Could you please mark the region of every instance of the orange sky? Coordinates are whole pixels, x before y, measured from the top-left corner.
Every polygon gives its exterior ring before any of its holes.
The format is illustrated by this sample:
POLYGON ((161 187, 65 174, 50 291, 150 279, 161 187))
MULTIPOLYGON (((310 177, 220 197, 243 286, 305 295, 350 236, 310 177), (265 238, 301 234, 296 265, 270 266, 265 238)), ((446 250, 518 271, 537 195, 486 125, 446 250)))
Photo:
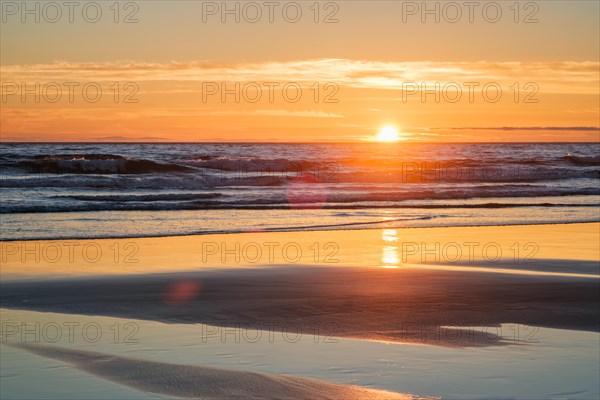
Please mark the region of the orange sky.
POLYGON ((40 23, 28 15, 22 23, 20 10, 2 9, 0 135, 2 141, 348 141, 371 139, 383 125, 396 126, 403 141, 596 141, 600 139, 599 54, 598 2, 534 2, 538 8, 510 9, 507 2, 501 2, 502 18, 493 23, 476 8, 469 23, 466 13, 458 22, 448 22, 455 10, 439 9, 438 17, 406 8, 408 2, 319 2, 318 16, 309 3, 299 2, 303 17, 293 24, 275 11, 272 22, 264 18, 252 24, 240 8, 240 23, 232 13, 223 24, 220 10, 202 8, 209 2, 137 2, 115 15, 108 3, 102 3, 102 18, 96 23, 87 22, 76 9, 71 23, 65 17, 53 24, 45 20, 56 15, 40 8, 40 23), (138 22, 124 24, 125 16, 138 22), (324 23, 325 16, 338 22, 324 23))

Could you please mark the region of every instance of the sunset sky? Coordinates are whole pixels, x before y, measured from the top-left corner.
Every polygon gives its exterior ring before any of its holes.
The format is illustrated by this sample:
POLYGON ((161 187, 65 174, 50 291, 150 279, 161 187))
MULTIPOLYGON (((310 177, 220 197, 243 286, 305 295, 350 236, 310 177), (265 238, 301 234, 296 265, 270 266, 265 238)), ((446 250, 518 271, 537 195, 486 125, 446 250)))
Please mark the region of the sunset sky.
MULTIPOLYGON (((101 2, 102 17, 95 24, 84 20, 81 9, 75 9, 72 24, 65 13, 55 24, 31 15, 22 23, 20 11, 6 5, 20 2, 2 2, 1 51, 2 108, 0 113, 2 141, 270 141, 323 141, 330 142, 372 140, 383 126, 396 126, 401 140, 446 142, 513 141, 598 141, 600 136, 599 5, 597 1, 552 1, 522 2, 517 16, 511 2, 500 2, 502 15, 495 24, 486 20, 480 7, 474 9, 471 23, 464 7, 460 21, 448 22, 455 10, 440 10, 440 23, 406 6, 422 2, 361 1, 320 2, 316 16, 314 2, 299 2, 303 14, 296 23, 286 21, 279 5, 270 23, 264 6, 262 18, 255 23, 229 15, 223 24, 220 11, 206 7, 221 6, 221 2, 165 1, 123 2, 118 17, 110 7, 113 2, 101 2), (99 84, 103 96, 96 102, 86 101, 81 88, 87 84, 91 98, 99 84), (22 84, 34 91, 39 83, 39 103, 32 92, 22 97, 22 84), (56 86, 62 89, 62 97, 54 103, 56 86), (223 84, 233 92, 222 98, 223 84), (68 85, 73 85, 73 98, 69 99, 68 85), (126 16, 139 22, 122 23, 126 16), (497 88, 503 94, 496 102, 497 88)), ((54 18, 54 10, 48 9, 46 18, 54 18)))

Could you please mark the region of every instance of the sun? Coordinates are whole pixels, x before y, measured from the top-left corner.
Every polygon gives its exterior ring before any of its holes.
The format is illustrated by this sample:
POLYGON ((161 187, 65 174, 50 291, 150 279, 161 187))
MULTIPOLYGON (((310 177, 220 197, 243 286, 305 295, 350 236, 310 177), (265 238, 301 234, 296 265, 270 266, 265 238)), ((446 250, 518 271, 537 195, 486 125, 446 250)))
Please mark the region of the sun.
POLYGON ((381 128, 376 137, 377 142, 378 141, 385 142, 391 142, 400 140, 399 133, 395 127, 391 126, 383 126, 385 127, 381 128))

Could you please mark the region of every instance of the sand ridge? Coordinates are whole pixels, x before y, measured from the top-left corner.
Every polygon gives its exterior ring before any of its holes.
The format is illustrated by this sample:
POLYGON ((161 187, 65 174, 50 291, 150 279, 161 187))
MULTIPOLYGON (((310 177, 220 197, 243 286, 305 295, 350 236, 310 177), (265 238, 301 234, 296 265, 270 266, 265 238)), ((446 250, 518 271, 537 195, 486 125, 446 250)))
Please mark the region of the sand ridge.
POLYGON ((356 386, 335 384, 309 378, 276 374, 270 374, 210 367, 175 364, 129 358, 110 354, 72 349, 62 347, 29 343, 10 345, 43 357, 54 359, 67 363, 78 369, 107 380, 143 391, 183 398, 194 398, 206 400, 321 400, 399 400, 424 399, 416 396, 385 391, 363 388, 356 386))

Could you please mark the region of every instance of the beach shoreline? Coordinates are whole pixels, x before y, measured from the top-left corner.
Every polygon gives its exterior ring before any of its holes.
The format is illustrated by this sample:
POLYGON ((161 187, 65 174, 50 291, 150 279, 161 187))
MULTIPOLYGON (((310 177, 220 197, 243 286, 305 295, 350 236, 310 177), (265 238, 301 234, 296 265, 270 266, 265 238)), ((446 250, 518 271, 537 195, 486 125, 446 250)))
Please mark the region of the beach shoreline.
MULTIPOLYGON (((114 240, 137 239, 152 239, 205 236, 224 235, 238 235, 258 232, 269 233, 293 233, 297 232, 301 233, 312 232, 342 232, 372 230, 395 229, 401 230, 422 229, 463 228, 497 227, 514 226, 535 226, 589 224, 599 224, 600 220, 575 220, 571 221, 563 221, 559 222, 553 221, 548 222, 496 223, 479 224, 475 223, 469 224, 461 224, 422 226, 405 226, 384 228, 382 227, 370 227, 360 228, 361 225, 380 225, 386 222, 371 222, 351 224, 353 228, 341 229, 326 229, 329 227, 312 226, 296 228, 273 228, 262 230, 211 231, 202 231, 187 233, 157 234, 121 236, 117 234, 105 236, 91 236, 87 237, 73 236, 69 236, 54 238, 9 238, 1 239, 0 243, 21 242, 50 242, 59 240, 63 241, 92 240, 114 240)), ((92 213, 101 213, 106 211, 97 211, 92 213)))
MULTIPOLYGON (((600 223, 544 226, 514 226, 463 228, 413 228, 409 230, 374 230, 346 231, 339 237, 333 232, 256 233, 144 239, 137 242, 138 262, 127 263, 125 258, 116 259, 114 249, 124 250, 131 242, 108 240, 69 242, 72 249, 104 250, 112 257, 94 262, 71 259, 50 263, 41 257, 40 263, 23 270, 23 254, 3 255, 1 307, 92 315, 103 315, 185 323, 202 323, 215 326, 235 325, 248 328, 264 325, 279 331, 292 328, 302 333, 311 333, 315 326, 327 327, 326 335, 395 342, 431 342, 445 346, 484 346, 505 344, 496 334, 471 334, 467 340, 435 339, 441 337, 454 338, 468 326, 496 326, 507 323, 598 332, 600 325, 597 294, 600 284, 596 255, 598 251, 597 233, 600 223), (261 243, 268 243, 273 255, 270 263, 251 263, 261 249, 261 243), (457 261, 460 243, 470 243, 470 258, 457 261), (498 257, 498 250, 508 254, 491 261, 491 250, 498 257), (577 247, 564 243, 563 236, 569 236, 577 247), (287 247, 294 255, 273 251, 287 247), (480 254, 475 250, 487 246, 489 251, 480 254), (515 258, 516 250, 528 252, 515 258)), ((28 241, 24 260, 33 257, 36 247, 28 241)), ((56 241, 40 242, 39 252, 50 243, 56 248, 56 241)))
POLYGON ((1 280, 79 277, 105 275, 144 274, 212 269, 251 267, 267 267, 275 265, 374 266, 398 266, 402 264, 469 264, 495 262, 509 262, 519 269, 541 260, 562 260, 597 261, 600 256, 600 245, 597 240, 600 222, 530 225, 502 225, 376 229, 333 231, 295 231, 273 232, 257 231, 238 233, 130 238, 78 239, 55 239, 12 241, 0 241, 0 260, 3 266, 0 275, 1 280))

